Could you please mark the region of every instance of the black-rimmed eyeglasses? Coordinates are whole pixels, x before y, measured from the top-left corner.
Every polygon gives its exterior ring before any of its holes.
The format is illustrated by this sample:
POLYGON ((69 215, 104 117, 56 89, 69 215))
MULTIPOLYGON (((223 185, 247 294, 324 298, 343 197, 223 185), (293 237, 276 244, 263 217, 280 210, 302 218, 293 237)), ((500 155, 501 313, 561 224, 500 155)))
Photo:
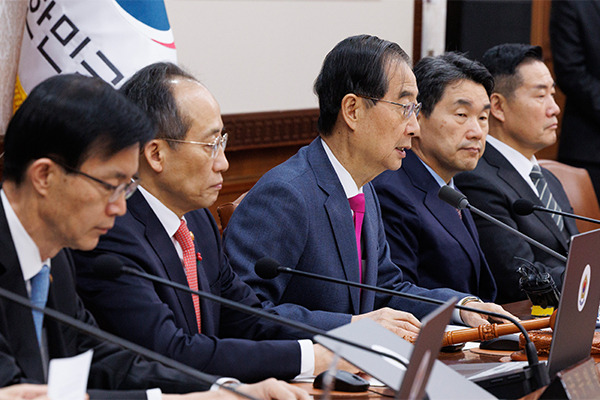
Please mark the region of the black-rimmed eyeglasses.
POLYGON ((124 195, 126 200, 127 199, 132 196, 136 189, 139 183, 139 177, 133 177, 130 182, 122 183, 116 186, 76 169, 67 166, 55 160, 52 161, 59 165, 67 171, 87 178, 102 185, 105 189, 111 193, 107 201, 111 203, 119 200, 120 196, 124 195))

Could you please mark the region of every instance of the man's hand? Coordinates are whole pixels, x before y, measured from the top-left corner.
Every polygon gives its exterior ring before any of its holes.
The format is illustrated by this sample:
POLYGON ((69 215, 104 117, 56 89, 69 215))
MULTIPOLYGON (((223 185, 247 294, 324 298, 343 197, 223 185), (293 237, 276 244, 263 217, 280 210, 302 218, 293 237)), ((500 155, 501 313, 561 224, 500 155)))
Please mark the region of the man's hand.
POLYGON ((47 385, 27 384, 19 384, 0 389, 0 400, 49 400, 49 397, 47 397, 47 385))
MULTIPOLYGON (((318 343, 313 345, 315 360, 315 366, 314 375, 317 375, 329 369, 335 357, 333 353, 318 343)), ((360 372, 358 368, 346 361, 340 358, 335 368, 339 370, 343 370, 354 373, 360 372)))
POLYGON ((401 337, 413 343, 418 335, 421 325, 420 321, 410 313, 396 310, 386 307, 364 314, 352 316, 351 322, 355 322, 363 318, 369 318, 401 337))
MULTIPOLYGON (((254 384, 245 384, 235 387, 241 393, 247 394, 255 398, 263 400, 308 400, 311 398, 306 391, 294 386, 272 378, 270 378, 254 384)), ((217 399, 222 400, 239 400, 244 398, 224 389, 220 389, 217 391, 211 391, 185 394, 181 395, 165 394, 162 396, 163 400, 213 400, 217 399)))
MULTIPOLYGON (((460 314, 461 318, 465 324, 474 327, 485 324, 489 324, 489 321, 494 322, 506 323, 510 321, 506 320, 501 320, 481 314, 467 311, 461 309, 460 314)), ((514 318, 518 320, 519 319, 509 313, 500 306, 494 303, 483 303, 475 301, 470 302, 466 302, 465 306, 485 311, 493 312, 506 315, 514 318)))

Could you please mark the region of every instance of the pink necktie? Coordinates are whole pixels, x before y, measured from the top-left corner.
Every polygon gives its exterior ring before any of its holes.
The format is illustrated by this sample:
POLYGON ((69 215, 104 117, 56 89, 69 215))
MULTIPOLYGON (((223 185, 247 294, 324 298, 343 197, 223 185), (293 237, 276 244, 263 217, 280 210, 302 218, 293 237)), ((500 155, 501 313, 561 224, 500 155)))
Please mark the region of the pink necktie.
POLYGON ((359 277, 361 284, 363 275, 362 270, 361 236, 362 226, 365 210, 365 199, 363 193, 360 193, 355 196, 348 199, 351 208, 354 213, 353 219, 354 221, 355 232, 358 255, 359 265, 359 277))
MULTIPOLYGON (((176 241, 179 243, 183 251, 183 262, 189 287, 193 290, 198 290, 198 280, 197 267, 196 254, 192 237, 185 221, 182 219, 179 228, 174 236, 176 241)), ((195 311, 198 328, 198 332, 201 332, 201 322, 199 297, 196 295, 192 295, 192 298, 195 311)))

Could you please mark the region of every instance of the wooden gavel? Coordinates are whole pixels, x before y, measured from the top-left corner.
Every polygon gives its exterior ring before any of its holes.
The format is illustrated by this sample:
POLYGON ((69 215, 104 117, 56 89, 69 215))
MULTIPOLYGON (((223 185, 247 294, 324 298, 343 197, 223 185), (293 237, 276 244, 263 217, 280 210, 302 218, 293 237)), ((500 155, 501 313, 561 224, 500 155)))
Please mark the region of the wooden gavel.
MULTIPOLYGON (((511 334, 520 332, 519 328, 515 325, 511 323, 495 324, 482 325, 478 327, 445 332, 442 346, 448 346, 478 340, 484 341, 493 339, 503 335, 511 334)), ((556 311, 549 317, 520 321, 523 326, 527 331, 547 328, 549 327, 554 328, 556 316, 556 311)))

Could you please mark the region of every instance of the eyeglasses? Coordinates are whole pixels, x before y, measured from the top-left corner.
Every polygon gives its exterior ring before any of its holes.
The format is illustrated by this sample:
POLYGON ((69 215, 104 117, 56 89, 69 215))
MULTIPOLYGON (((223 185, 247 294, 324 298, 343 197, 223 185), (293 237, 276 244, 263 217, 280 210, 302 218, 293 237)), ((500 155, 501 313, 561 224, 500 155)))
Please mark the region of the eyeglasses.
POLYGON ((225 151, 228 139, 228 133, 224 133, 222 136, 218 137, 212 142, 210 143, 193 141, 174 139, 165 138, 164 140, 170 142, 182 143, 203 145, 209 147, 211 150, 211 159, 215 159, 218 153, 219 146, 225 151))
POLYGON ((102 185, 107 191, 112 192, 108 198, 108 202, 112 203, 117 201, 121 195, 124 195, 126 199, 130 198, 133 194, 137 188, 139 183, 139 177, 133 177, 131 181, 126 183, 122 183, 116 186, 78 170, 67 166, 55 160, 52 161, 59 165, 67 171, 83 176, 89 179, 102 185))
POLYGON ((413 103, 403 104, 395 102, 367 96, 357 95, 359 97, 367 99, 374 101, 379 101, 395 105, 403 109, 402 114, 406 119, 410 118, 414 112, 416 118, 418 116, 422 107, 422 103, 413 103))

